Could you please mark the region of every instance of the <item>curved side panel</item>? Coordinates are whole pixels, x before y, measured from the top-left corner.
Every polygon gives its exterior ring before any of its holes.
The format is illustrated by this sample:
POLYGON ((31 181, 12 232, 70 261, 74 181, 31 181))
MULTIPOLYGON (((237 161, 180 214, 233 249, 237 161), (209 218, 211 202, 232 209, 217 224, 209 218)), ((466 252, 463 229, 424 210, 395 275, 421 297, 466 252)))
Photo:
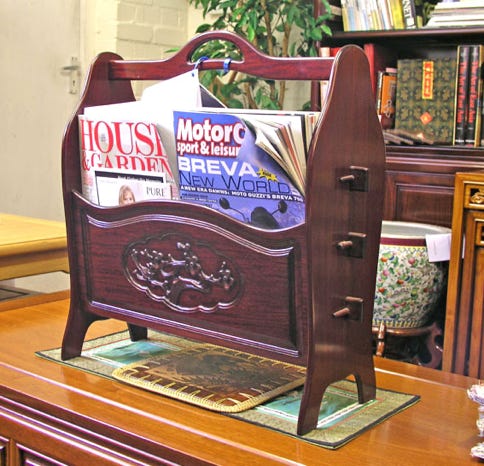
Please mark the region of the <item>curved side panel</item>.
POLYGON ((297 433, 303 434, 315 427, 324 390, 333 381, 354 375, 358 384, 360 402, 373 398, 375 394, 375 379, 372 355, 372 319, 376 272, 383 207, 385 147, 372 96, 368 61, 363 51, 357 46, 346 46, 338 54, 329 91, 329 99, 315 136, 308 171, 306 220, 308 226, 307 251, 318 251, 318 256, 310 256, 309 273, 311 296, 310 343, 307 378, 297 433))

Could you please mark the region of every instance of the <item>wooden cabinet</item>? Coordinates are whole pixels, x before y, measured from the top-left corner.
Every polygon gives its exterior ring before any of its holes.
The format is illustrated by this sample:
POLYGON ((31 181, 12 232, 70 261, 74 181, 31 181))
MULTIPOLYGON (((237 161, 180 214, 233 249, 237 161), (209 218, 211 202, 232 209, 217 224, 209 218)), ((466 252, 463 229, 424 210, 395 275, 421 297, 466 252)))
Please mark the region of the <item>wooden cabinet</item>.
POLYGON ((458 173, 456 178, 452 230, 452 244, 451 259, 449 271, 447 304, 446 331, 444 344, 443 369, 480 378, 484 375, 484 360, 483 356, 484 338, 484 324, 483 320, 484 306, 484 173, 458 173))
MULTIPOLYGON (((164 456, 160 451, 155 461, 150 454, 134 448, 125 448, 121 442, 109 438, 107 434, 110 428, 106 427, 106 433, 100 432, 98 427, 91 425, 87 428, 81 425, 82 421, 75 413, 71 415, 72 423, 67 419, 61 419, 62 414, 57 413, 52 406, 44 405, 39 409, 34 407, 35 403, 29 403, 17 396, 17 401, 11 399, 11 393, 0 398, 0 466, 22 466, 100 465, 141 464, 175 464, 167 460, 163 461, 164 456)), ((175 460, 175 456, 169 460, 175 460)))
MULTIPOLYGON (((469 451, 479 440, 475 423, 477 405, 468 399, 465 389, 477 381, 469 378, 382 358, 376 358, 378 388, 420 395, 420 402, 372 427, 337 450, 326 449, 310 443, 298 436, 286 434, 185 403, 35 356, 36 351, 54 347, 60 344, 69 306, 68 299, 31 304, 34 298, 10 301, 12 309, 0 311, 0 462, 1 466, 38 465, 100 466, 109 465, 202 465, 258 466, 285 465, 377 465, 390 463, 389 458, 399 458, 391 462, 403 465, 462 465, 469 456, 469 451)), ((125 326, 112 318, 93 325, 89 339, 123 330, 125 326)))
POLYGON ((474 149, 454 151, 449 147, 432 148, 424 147, 419 148, 393 147, 387 147, 384 210, 383 216, 385 220, 392 220, 427 223, 450 227, 452 222, 452 213, 455 173, 463 171, 470 172, 484 170, 484 151, 472 150, 474 149))

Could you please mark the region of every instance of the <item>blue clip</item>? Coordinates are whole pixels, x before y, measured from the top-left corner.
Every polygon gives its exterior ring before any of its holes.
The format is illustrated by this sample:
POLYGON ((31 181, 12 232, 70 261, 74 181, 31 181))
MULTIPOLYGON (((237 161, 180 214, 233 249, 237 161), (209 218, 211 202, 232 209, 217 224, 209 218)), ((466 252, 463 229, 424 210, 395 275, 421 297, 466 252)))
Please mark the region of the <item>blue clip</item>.
POLYGON ((226 58, 224 61, 223 68, 224 74, 226 74, 228 73, 230 69, 230 65, 232 60, 232 58, 226 58))
POLYGON ((192 76, 194 75, 194 71, 198 69, 202 63, 204 61, 208 59, 209 57, 207 56, 203 56, 199 58, 194 65, 194 67, 192 72, 192 76))

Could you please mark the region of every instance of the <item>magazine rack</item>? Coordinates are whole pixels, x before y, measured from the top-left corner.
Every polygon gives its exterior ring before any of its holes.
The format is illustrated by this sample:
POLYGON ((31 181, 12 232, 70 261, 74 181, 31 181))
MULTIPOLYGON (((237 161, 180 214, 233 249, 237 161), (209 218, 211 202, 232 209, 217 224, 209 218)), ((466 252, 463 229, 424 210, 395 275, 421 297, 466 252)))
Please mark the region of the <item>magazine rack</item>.
MULTIPOLYGON (((102 53, 93 62, 80 103, 65 132, 62 149, 63 187, 71 278, 71 304, 62 347, 62 358, 67 359, 80 355, 87 328, 96 320, 110 318, 126 320, 132 340, 145 338, 149 327, 305 366, 307 371, 297 430, 300 436, 315 428, 323 394, 328 385, 352 374, 356 379, 360 403, 375 397, 375 378, 372 353, 372 316, 383 202, 384 170, 384 142, 375 110, 367 59, 361 48, 351 45, 342 48, 335 58, 277 58, 264 55, 243 39, 229 32, 220 31, 199 34, 170 59, 156 61, 125 61, 114 53, 102 53), (77 116, 87 106, 134 101, 131 80, 162 80, 193 69, 192 53, 202 44, 211 40, 233 41, 244 58, 230 62, 232 69, 268 79, 320 81, 330 79, 328 94, 312 142, 308 159, 305 223, 283 230, 267 231, 259 229, 202 206, 176 201, 149 201, 113 208, 99 207, 88 202, 81 195, 81 167, 77 116), (166 258, 162 266, 170 279, 162 286, 155 280, 135 283, 132 256, 149 250, 166 258)), ((201 64, 203 69, 223 69, 224 60, 208 59, 201 64)))

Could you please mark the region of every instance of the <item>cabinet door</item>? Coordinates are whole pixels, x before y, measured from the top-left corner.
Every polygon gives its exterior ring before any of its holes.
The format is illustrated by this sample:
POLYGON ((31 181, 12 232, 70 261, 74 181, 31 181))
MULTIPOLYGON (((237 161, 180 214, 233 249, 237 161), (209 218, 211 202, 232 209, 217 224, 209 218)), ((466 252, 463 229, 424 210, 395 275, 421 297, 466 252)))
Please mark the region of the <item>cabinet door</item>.
POLYGON ((426 223, 450 227, 452 222, 452 213, 454 174, 441 174, 421 172, 386 170, 386 181, 384 215, 384 220, 393 220, 426 223))

